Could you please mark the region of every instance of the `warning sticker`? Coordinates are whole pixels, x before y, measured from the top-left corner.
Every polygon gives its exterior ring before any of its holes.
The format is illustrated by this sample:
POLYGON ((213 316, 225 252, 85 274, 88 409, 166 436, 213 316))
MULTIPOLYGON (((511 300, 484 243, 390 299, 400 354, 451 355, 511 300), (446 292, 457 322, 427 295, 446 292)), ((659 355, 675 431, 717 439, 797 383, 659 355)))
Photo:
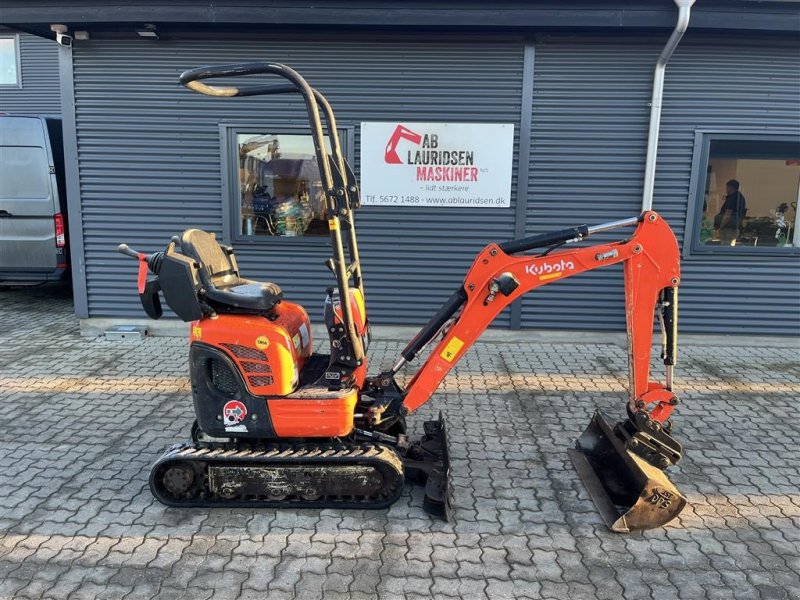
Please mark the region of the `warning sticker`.
POLYGON ((197 340, 201 339, 201 337, 202 331, 200 326, 193 326, 192 329, 192 336, 197 340))
POLYGON ((555 272, 557 273, 546 274, 548 275, 543 275, 538 278, 541 280, 548 280, 558 278, 562 276, 564 274, 561 272, 555 272))
POLYGON ((244 420, 247 414, 247 410, 244 404, 239 401, 232 400, 226 403, 223 408, 223 419, 226 426, 236 425, 244 420))
POLYGON ((448 343, 443 351, 440 355, 444 359, 449 362, 453 362, 457 354, 464 345, 463 341, 457 337, 454 336, 448 343))

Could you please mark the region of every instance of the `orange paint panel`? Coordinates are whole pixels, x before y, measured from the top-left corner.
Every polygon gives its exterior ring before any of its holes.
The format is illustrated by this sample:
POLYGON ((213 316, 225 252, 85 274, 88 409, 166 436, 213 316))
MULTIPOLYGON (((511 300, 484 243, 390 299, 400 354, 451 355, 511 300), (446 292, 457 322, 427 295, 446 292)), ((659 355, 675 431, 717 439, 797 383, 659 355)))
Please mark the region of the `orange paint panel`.
POLYGON ((269 399, 267 402, 274 429, 279 437, 334 437, 345 436, 351 433, 353 429, 353 419, 357 398, 357 391, 353 390, 350 394, 340 398, 324 399, 298 399, 294 398, 276 399, 269 399))
POLYGON ((275 307, 276 318, 272 320, 257 315, 221 314, 214 318, 206 318, 192 323, 190 342, 201 342, 216 347, 224 352, 234 361, 250 392, 260 396, 272 395, 285 396, 293 392, 296 387, 299 374, 313 350, 308 316, 301 306, 288 302, 282 302, 275 307))

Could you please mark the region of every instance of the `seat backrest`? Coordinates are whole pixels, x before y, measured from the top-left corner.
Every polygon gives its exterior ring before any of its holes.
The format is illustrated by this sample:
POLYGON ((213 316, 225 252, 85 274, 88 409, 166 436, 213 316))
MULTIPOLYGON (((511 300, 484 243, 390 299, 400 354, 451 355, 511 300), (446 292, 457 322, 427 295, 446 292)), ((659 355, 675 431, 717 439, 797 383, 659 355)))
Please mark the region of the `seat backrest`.
POLYGON ((181 249, 182 253, 191 257, 200 264, 200 274, 206 285, 214 285, 214 280, 237 273, 230 258, 225 251, 221 248, 214 235, 198 229, 189 229, 184 232, 181 238, 181 249))

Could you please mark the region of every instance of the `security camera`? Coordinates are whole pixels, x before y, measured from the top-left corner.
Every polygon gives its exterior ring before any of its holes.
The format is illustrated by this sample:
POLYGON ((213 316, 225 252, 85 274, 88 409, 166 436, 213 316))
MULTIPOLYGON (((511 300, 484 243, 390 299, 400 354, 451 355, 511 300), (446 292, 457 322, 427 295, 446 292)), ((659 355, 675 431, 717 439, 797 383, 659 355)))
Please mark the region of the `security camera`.
POLYGON ((66 47, 71 47, 73 39, 70 35, 63 33, 56 33, 56 40, 59 45, 66 47))
POLYGON ((67 47, 71 47, 73 39, 67 32, 68 30, 67 26, 62 24, 53 24, 49 27, 55 34, 57 43, 62 46, 67 47))

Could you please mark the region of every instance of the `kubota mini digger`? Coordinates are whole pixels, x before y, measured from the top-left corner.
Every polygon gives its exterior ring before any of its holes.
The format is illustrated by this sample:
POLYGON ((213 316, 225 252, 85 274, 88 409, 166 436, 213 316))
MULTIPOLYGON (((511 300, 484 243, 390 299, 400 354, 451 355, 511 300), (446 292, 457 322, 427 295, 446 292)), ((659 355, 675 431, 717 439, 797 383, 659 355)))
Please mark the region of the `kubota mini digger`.
POLYGON ((171 239, 165 251, 145 256, 121 244, 119 251, 139 260, 138 289, 145 312, 153 319, 163 315, 158 292, 178 317, 190 323, 190 373, 195 416, 191 442, 173 445, 153 466, 149 481, 154 497, 171 506, 306 507, 380 508, 395 502, 406 480, 425 484, 425 509, 446 518, 451 512, 448 451, 444 420, 425 422, 423 439, 413 442, 407 438, 405 418, 429 400, 447 374, 503 309, 530 290, 594 269, 622 263, 624 271, 630 381, 627 418, 613 426, 599 411, 569 454, 610 528, 619 531, 653 528, 673 519, 686 502, 662 471, 681 459, 681 447, 671 436, 670 414, 678 401, 672 391, 672 372, 676 354, 677 290, 680 281, 678 244, 667 223, 654 212, 593 227, 585 225, 490 245, 479 251, 462 284, 405 348, 393 367, 369 377, 367 356, 370 334, 354 220, 360 194, 355 176, 342 155, 334 115, 328 101, 291 68, 275 63, 249 63, 195 69, 182 74, 179 81, 196 92, 223 97, 299 93, 306 103, 325 202, 333 256, 325 262, 337 284, 328 290, 324 314, 330 350, 326 355, 313 353, 310 321, 302 306, 285 300, 278 285, 243 279, 232 248, 218 243, 213 235, 193 228, 171 239), (649 380, 654 311, 661 321, 666 379, 664 385, 649 380), (270 73, 284 78, 286 83, 240 87, 207 85, 202 79, 270 73), (635 227, 628 239, 589 247, 569 246, 599 232, 635 227), (394 375, 438 338, 426 359, 406 387, 399 385, 394 375), (320 110, 326 121, 330 152, 326 148, 320 110))

